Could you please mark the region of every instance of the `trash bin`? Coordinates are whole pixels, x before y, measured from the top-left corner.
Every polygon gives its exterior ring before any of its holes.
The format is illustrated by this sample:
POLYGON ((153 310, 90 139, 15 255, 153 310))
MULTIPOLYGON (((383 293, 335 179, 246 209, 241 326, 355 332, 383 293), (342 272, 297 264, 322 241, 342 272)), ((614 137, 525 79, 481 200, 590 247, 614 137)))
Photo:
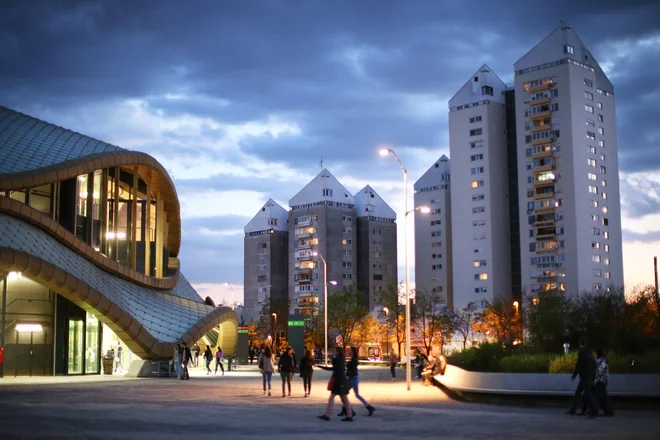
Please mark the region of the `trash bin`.
POLYGON ((102 361, 103 370, 103 374, 110 375, 114 374, 113 373, 113 358, 103 358, 102 361))

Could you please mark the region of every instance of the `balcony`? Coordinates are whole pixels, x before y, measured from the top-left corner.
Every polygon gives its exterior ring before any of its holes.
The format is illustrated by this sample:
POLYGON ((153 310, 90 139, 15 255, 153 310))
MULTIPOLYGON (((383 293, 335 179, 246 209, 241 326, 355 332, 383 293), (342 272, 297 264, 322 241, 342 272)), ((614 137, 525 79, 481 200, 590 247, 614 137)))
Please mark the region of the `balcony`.
POLYGON ((555 220, 554 216, 553 216, 549 218, 542 217, 541 219, 538 219, 538 215, 536 221, 531 225, 536 228, 537 228, 550 226, 555 224, 556 220, 555 220))
POLYGON ((554 241, 544 241, 542 242, 537 242, 536 245, 536 253, 553 252, 557 250, 559 246, 558 242, 554 241))
POLYGON ((296 281, 297 284, 298 282, 298 285, 307 285, 312 283, 313 281, 312 279, 308 277, 309 278, 301 278, 296 281))
POLYGON ((554 213, 556 209, 556 208, 554 204, 549 206, 536 208, 532 211, 535 215, 544 214, 554 213))
POLYGON ((540 119, 546 118, 551 116, 551 112, 548 110, 544 111, 542 111, 535 113, 530 114, 530 119, 533 121, 540 119))
POLYGON ((536 187, 539 187, 551 185, 554 185, 555 181, 555 179, 553 178, 552 179, 538 180, 534 180, 533 184, 535 188, 536 187))
POLYGON ((542 84, 528 89, 527 91, 530 93, 535 93, 544 90, 549 90, 553 85, 553 81, 549 81, 542 84))
MULTIPOLYGON (((532 140, 531 143, 533 146, 545 144, 549 142, 553 142, 553 140, 549 138, 542 138, 540 139, 532 140)), ((544 127, 544 130, 548 129, 549 131, 549 127, 544 127)), ((544 131, 542 130, 537 130, 540 131, 544 131)))
POLYGON ((313 259, 314 258, 311 254, 309 255, 300 255, 296 257, 296 260, 299 261, 309 261, 313 259))
POLYGON ((555 167, 551 162, 550 164, 546 164, 531 168, 534 173, 538 173, 550 171, 554 169, 555 167))
POLYGON ((531 133, 547 130, 552 128, 552 127, 551 123, 545 123, 547 124, 543 124, 534 126, 531 127, 530 132, 533 132, 531 133))
POLYGON ((550 146, 549 143, 547 148, 543 148, 542 151, 539 152, 532 155, 532 159, 538 159, 546 157, 550 157, 553 155, 553 151, 551 145, 550 146))
POLYGON ((546 97, 542 98, 534 100, 530 100, 529 104, 533 106, 541 105, 550 103, 551 99, 550 97, 546 97))
POLYGON ((299 274, 306 273, 312 273, 314 269, 315 268, 307 266, 299 267, 301 266, 296 266, 295 269, 299 274))
POLYGON ((554 197, 555 193, 554 191, 550 192, 547 192, 535 193, 533 197, 534 200, 538 200, 550 198, 554 197))
POLYGON ((302 250, 303 249, 311 249, 311 244, 308 242, 304 242, 306 243, 299 243, 296 245, 296 249, 302 250))
POLYGON ((536 238, 539 239, 547 239, 556 237, 556 230, 554 226, 550 227, 546 226, 545 227, 537 228, 536 233, 536 238))

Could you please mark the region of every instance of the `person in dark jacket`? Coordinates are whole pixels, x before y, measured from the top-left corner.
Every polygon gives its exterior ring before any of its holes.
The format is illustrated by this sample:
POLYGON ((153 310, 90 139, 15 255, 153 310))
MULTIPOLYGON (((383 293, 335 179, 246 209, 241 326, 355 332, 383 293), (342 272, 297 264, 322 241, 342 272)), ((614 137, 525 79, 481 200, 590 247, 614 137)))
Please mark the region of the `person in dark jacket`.
POLYGON ((300 371, 300 375, 303 380, 304 392, 304 397, 308 397, 311 393, 311 389, 315 360, 310 350, 306 350, 299 367, 300 371))
POLYGON ((614 416, 614 411, 607 392, 607 387, 609 380, 609 370, 608 363, 603 350, 599 348, 597 351, 596 372, 594 381, 595 389, 595 402, 599 404, 604 411, 606 416, 614 416))
POLYGON ((575 392, 572 405, 567 414, 574 415, 580 400, 581 395, 583 394, 584 400, 589 410, 589 418, 593 418, 597 417, 598 413, 592 390, 592 386, 594 379, 596 367, 596 363, 592 351, 587 345, 586 338, 582 337, 579 339, 580 348, 575 368, 571 378, 572 382, 578 375, 580 380, 575 392))
MULTIPOLYGON (((332 367, 327 367, 319 365, 320 368, 332 371, 332 376, 328 386, 329 391, 331 392, 325 414, 317 417, 323 420, 329 421, 330 420, 334 404, 335 397, 339 396, 346 410, 346 414, 352 414, 352 409, 347 396, 349 389, 345 368, 344 350, 340 347, 336 347, 335 351, 335 355, 332 360, 332 367)), ((353 417, 347 416, 341 421, 353 421, 353 417)))
MULTIPOLYGON (((356 398, 361 402, 369 412, 369 416, 373 415, 375 408, 369 404, 367 400, 362 397, 359 393, 359 386, 360 380, 358 372, 358 363, 359 365, 358 353, 356 347, 351 347, 351 359, 347 362, 346 367, 349 384, 349 390, 352 389, 356 398)), ((346 408, 342 407, 342 412, 337 415, 342 416, 346 415, 346 408)), ((352 411, 352 417, 356 415, 354 411, 352 411)))
POLYGON ((210 347, 207 344, 204 354, 204 358, 207 371, 206 375, 210 375, 211 373, 210 365, 213 359, 213 354, 210 347))
POLYGON ((293 355, 293 351, 291 347, 288 347, 282 354, 278 362, 278 372, 280 373, 282 381, 282 397, 286 397, 285 391, 285 387, 288 387, 288 396, 291 397, 291 380, 295 369, 295 365, 293 355))
POLYGON ((189 380, 188 365, 192 357, 190 348, 187 346, 186 342, 182 342, 182 347, 180 355, 181 359, 181 370, 182 368, 181 376, 181 380, 189 380))

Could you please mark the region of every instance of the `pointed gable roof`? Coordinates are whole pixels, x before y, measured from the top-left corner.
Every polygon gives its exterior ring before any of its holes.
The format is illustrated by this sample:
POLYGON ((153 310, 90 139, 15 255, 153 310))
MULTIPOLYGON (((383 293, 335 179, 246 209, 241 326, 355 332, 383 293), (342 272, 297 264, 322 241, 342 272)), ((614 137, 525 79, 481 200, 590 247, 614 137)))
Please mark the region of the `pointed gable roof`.
POLYGON ((396 213, 369 185, 368 185, 355 194, 356 216, 359 217, 364 217, 371 216, 396 220, 396 213))
POLYGON ((605 87, 611 90, 612 85, 604 73, 591 53, 582 42, 576 32, 567 23, 562 23, 537 44, 514 64, 515 71, 523 70, 528 68, 563 59, 570 58, 576 61, 589 66, 594 67, 598 82, 603 81, 605 87), (574 54, 565 53, 564 48, 567 45, 573 46, 574 54))
POLYGON ((323 169, 318 175, 289 201, 290 207, 325 201, 330 201, 340 203, 355 204, 355 199, 350 193, 327 169, 323 169))
POLYGON ((270 198, 260 210, 244 228, 245 234, 249 233, 267 230, 288 231, 288 212, 280 205, 270 198), (276 224, 271 224, 270 219, 274 219, 276 224))
MULTIPOLYGON (((414 188, 415 190, 437 185, 442 181, 443 174, 450 175, 450 159, 444 154, 414 183, 414 188)), ((451 182, 446 179, 447 184, 451 182)))
POLYGON ((504 103, 504 97, 501 92, 506 90, 506 86, 503 82, 492 70, 487 64, 483 64, 470 78, 464 85, 449 101, 449 108, 485 100, 493 101, 500 103, 504 103), (482 94, 482 86, 489 86, 493 88, 493 96, 482 94))

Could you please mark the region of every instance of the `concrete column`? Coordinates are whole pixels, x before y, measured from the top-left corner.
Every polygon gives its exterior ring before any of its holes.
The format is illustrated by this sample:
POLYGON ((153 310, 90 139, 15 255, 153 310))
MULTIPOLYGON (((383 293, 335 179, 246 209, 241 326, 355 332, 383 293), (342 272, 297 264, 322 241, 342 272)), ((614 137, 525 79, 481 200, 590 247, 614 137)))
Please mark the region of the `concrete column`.
POLYGON ((156 251, 156 277, 162 278, 163 274, 163 244, 165 219, 164 218, 165 211, 164 210, 162 196, 159 191, 157 194, 156 219, 156 245, 155 243, 156 251))
POLYGON ((136 251, 137 229, 137 214, 138 192, 138 168, 134 166, 133 170, 132 205, 131 219, 130 248, 130 265, 131 269, 136 269, 136 251))
POLYGON ((146 215, 145 224, 145 266, 144 270, 146 276, 151 276, 150 255, 150 242, 151 244, 150 232, 152 226, 155 227, 155 225, 151 225, 151 181, 150 177, 146 179, 147 188, 145 217, 146 215))
POLYGON ((100 236, 100 252, 107 256, 107 225, 108 209, 107 204, 108 196, 107 198, 108 188, 108 180, 109 174, 107 168, 102 170, 102 175, 100 201, 100 229, 101 227, 100 236))

